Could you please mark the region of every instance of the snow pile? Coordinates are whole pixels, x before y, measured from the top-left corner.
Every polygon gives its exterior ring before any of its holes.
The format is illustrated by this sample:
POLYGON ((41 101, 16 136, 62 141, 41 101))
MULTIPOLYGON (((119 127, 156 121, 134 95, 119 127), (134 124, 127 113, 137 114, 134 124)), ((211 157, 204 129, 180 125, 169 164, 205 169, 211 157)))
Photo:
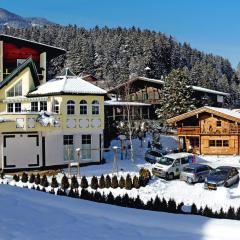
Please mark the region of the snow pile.
POLYGON ((8 185, 0 185, 0 197, 1 201, 0 208, 1 215, 0 222, 0 239, 8 240, 15 239, 80 239, 84 240, 95 239, 114 239, 118 240, 127 239, 135 240, 142 239, 165 239, 188 240, 196 239, 207 240, 235 240, 239 239, 240 229, 240 221, 228 220, 210 219, 205 217, 185 215, 180 215, 132 209, 97 203, 77 199, 62 197, 31 190, 12 187, 8 185))

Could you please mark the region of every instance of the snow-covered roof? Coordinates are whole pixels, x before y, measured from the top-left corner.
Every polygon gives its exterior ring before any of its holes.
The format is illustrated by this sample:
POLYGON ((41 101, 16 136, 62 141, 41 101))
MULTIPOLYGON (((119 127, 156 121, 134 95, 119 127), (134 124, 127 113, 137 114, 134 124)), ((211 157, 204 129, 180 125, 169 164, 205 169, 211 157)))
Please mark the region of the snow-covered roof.
POLYGON ((29 96, 48 95, 68 93, 71 94, 89 94, 94 95, 92 94, 100 95, 104 95, 108 92, 84 80, 80 77, 76 76, 68 76, 64 75, 66 76, 60 76, 47 82, 42 85, 41 85, 34 91, 30 93, 29 92, 29 96))
POLYGON ((215 94, 227 96, 230 94, 228 93, 223 92, 210 89, 197 86, 192 86, 192 88, 193 90, 203 92, 215 94))
POLYGON ((151 106, 151 104, 142 103, 138 102, 125 102, 113 100, 107 100, 109 101, 105 101, 104 104, 106 106, 128 106, 126 105, 131 106, 151 106))
POLYGON ((221 117, 240 123, 240 111, 238 110, 223 108, 213 107, 209 106, 205 106, 200 108, 199 108, 185 113, 169 119, 168 118, 167 123, 172 124, 178 122, 182 120, 193 116, 203 112, 208 112, 221 117))

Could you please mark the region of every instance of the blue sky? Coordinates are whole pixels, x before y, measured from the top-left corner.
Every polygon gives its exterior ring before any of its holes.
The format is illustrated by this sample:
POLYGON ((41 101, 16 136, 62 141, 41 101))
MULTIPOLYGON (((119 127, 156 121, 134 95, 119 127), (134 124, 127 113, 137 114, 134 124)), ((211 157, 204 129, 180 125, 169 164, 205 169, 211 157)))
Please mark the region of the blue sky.
POLYGON ((130 27, 134 25, 143 29, 147 28, 153 30, 163 32, 174 37, 181 42, 187 41, 193 47, 208 53, 218 54, 229 59, 235 68, 240 60, 240 0, 43 0, 39 1, 29 0, 0 0, 0 7, 4 8, 22 16, 40 16, 61 24, 73 24, 90 28, 96 25, 113 27, 117 26, 130 27))

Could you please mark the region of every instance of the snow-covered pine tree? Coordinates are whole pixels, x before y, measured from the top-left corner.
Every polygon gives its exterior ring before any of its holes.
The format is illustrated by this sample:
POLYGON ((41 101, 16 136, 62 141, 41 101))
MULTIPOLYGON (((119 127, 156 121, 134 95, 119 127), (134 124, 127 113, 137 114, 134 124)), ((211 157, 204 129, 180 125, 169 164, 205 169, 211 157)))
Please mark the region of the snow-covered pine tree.
POLYGON ((189 111, 195 109, 195 100, 193 96, 193 92, 192 88, 188 85, 188 76, 186 75, 186 71, 184 71, 180 69, 175 69, 177 70, 173 70, 165 79, 165 82, 161 97, 160 102, 161 107, 155 111, 161 123, 164 123, 167 119, 189 111))

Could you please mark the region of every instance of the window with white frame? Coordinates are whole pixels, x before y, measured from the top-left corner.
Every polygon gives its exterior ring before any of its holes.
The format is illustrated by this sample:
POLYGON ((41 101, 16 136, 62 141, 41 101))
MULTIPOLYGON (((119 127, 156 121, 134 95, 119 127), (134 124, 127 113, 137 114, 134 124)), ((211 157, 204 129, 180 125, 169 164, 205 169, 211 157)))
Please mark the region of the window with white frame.
POLYGON ((22 81, 20 81, 13 86, 13 87, 8 90, 6 95, 8 96, 6 97, 11 97, 22 96, 22 81))
POLYGON ((74 139, 73 135, 64 135, 63 137, 64 153, 64 159, 65 161, 74 160, 74 139))
POLYGON ((99 111, 100 108, 99 101, 95 100, 93 101, 92 102, 92 115, 99 115, 100 109, 99 111))
POLYGON ((53 106, 53 112, 59 114, 60 108, 59 101, 55 100, 54 99, 53 106))
POLYGON ((31 102, 31 110, 32 112, 47 111, 47 101, 42 101, 38 102, 31 102))
POLYGON ((91 135, 82 135, 82 142, 81 155, 81 159, 84 160, 90 160, 91 158, 91 135))
POLYGON ((85 100, 81 100, 80 103, 80 115, 87 115, 87 101, 85 100))
POLYGON ((8 103, 7 106, 7 112, 21 112, 21 103, 8 103))
POLYGON ((70 115, 74 115, 75 113, 75 102, 72 100, 68 100, 67 103, 67 114, 70 115))

